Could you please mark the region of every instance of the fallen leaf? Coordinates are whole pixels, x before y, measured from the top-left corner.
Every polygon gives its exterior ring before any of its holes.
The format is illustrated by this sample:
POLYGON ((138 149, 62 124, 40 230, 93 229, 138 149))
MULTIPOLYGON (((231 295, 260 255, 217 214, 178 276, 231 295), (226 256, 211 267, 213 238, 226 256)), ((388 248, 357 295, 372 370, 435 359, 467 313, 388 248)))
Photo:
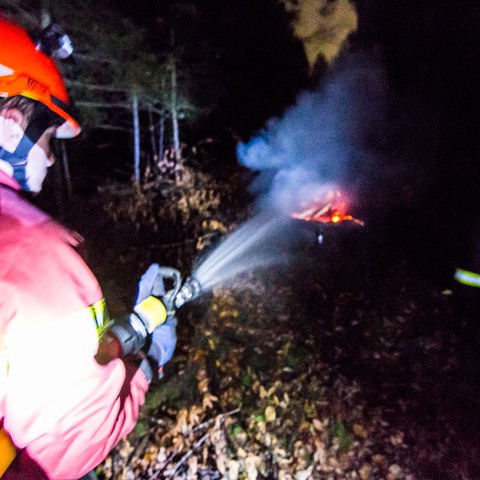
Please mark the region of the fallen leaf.
POLYGON ((315 419, 312 420, 312 423, 314 427, 317 431, 324 431, 323 424, 320 420, 315 418, 315 419))
POLYGON ((266 422, 273 422, 276 418, 276 411, 274 407, 269 405, 269 406, 266 407, 265 412, 265 416, 266 422))
POLYGON ((360 438, 364 439, 368 438, 368 432, 361 424, 355 423, 352 428, 355 435, 360 438))
POLYGON ((237 480, 238 476, 239 476, 240 466, 240 462, 239 462, 235 460, 229 460, 227 466, 227 470, 228 480, 237 480))
POLYGON ((294 476, 295 480, 306 480, 311 476, 313 469, 313 464, 306 469, 299 471, 296 472, 294 476))
POLYGON ((208 392, 203 396, 202 405, 204 409, 209 409, 213 408, 213 403, 218 401, 218 397, 214 396, 208 392))

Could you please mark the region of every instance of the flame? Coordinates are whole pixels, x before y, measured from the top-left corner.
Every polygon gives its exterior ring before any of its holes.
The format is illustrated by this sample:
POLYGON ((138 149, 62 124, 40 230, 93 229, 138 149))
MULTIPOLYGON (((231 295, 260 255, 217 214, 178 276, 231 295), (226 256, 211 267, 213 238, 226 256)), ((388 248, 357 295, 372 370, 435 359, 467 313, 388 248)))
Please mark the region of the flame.
POLYGON ((346 221, 351 221, 363 226, 364 222, 346 213, 347 209, 347 202, 342 195, 340 191, 331 191, 322 199, 316 198, 302 211, 293 213, 291 217, 306 221, 312 221, 324 223, 332 223, 336 224, 346 221))

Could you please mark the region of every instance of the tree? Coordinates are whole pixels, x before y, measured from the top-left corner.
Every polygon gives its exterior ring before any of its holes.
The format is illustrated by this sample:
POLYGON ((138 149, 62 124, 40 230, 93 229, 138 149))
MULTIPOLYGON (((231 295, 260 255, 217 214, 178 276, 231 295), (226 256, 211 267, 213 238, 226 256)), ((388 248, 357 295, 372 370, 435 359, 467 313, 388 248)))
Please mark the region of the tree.
MULTIPOLYGON (((188 94, 183 87, 182 65, 172 41, 162 45, 153 45, 148 41, 145 29, 132 21, 111 1, 67 0, 60 2, 42 1, 35 12, 26 3, 3 0, 12 17, 33 32, 40 30, 42 17, 48 12, 66 31, 71 38, 75 49, 71 61, 58 63, 67 80, 71 96, 81 112, 83 130, 105 128, 122 131, 131 130, 138 124, 138 110, 148 112, 148 123, 154 113, 160 116, 157 123, 163 122, 163 115, 171 115, 175 149, 179 150, 178 112, 195 111, 192 102, 187 99, 188 94)), ((156 36, 162 35, 157 27, 156 36)))
POLYGON ((358 28, 358 18, 356 10, 350 0, 282 0, 288 12, 292 14, 292 26, 294 34, 302 43, 311 71, 315 68, 319 61, 323 60, 328 65, 332 63, 343 47, 350 34, 358 28))

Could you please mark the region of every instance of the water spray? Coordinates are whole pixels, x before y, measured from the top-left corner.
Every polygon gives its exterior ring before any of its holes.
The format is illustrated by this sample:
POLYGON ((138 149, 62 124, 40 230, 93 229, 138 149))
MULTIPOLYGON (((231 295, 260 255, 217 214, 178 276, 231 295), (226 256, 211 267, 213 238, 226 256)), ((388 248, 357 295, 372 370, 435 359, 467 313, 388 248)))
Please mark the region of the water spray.
POLYGON ((123 357, 138 352, 144 347, 153 331, 160 325, 175 315, 176 310, 207 292, 237 275, 261 267, 277 263, 280 257, 274 246, 281 218, 271 213, 257 216, 247 222, 225 239, 205 257, 184 281, 178 269, 170 267, 160 267, 155 284, 165 287, 153 289, 158 291, 165 290, 167 283, 171 287, 162 298, 150 296, 135 306, 134 312, 115 319, 102 336, 97 357, 101 364, 109 359, 123 357))
POLYGON ((264 212, 252 218, 228 236, 205 257, 194 269, 192 277, 198 281, 204 292, 210 290, 217 285, 223 284, 237 275, 260 268, 266 267, 280 262, 281 256, 278 247, 278 238, 283 235, 278 231, 285 219, 274 212, 264 212))

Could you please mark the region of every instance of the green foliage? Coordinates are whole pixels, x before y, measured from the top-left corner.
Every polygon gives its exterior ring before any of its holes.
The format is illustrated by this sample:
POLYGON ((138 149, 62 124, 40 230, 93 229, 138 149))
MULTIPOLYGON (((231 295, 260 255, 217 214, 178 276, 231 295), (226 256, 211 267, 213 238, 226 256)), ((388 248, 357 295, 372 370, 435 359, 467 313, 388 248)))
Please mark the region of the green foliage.
POLYGON ((138 437, 145 435, 147 432, 147 426, 145 422, 141 419, 139 419, 135 426, 134 430, 135 435, 140 436, 138 437))
POLYGON ((235 423, 231 425, 229 431, 230 429, 230 434, 236 437, 244 433, 244 432, 243 428, 237 423, 235 423))
POLYGON ((338 440, 340 451, 347 451, 349 448, 352 441, 351 435, 346 426, 341 419, 337 419, 331 428, 331 432, 332 436, 338 440))
POLYGON ((259 423, 264 423, 266 422, 266 418, 264 414, 259 414, 254 416, 254 422, 258 424, 259 423))
POLYGON ((159 405, 166 406, 174 405, 177 400, 180 399, 183 393, 183 388, 181 381, 178 377, 174 377, 157 385, 153 385, 150 389, 146 398, 145 409, 150 410, 157 409, 159 405))
POLYGON ((248 366, 247 370, 242 371, 240 380, 241 384, 245 386, 246 387, 250 387, 254 384, 255 380, 255 375, 251 368, 249 367, 248 366))

